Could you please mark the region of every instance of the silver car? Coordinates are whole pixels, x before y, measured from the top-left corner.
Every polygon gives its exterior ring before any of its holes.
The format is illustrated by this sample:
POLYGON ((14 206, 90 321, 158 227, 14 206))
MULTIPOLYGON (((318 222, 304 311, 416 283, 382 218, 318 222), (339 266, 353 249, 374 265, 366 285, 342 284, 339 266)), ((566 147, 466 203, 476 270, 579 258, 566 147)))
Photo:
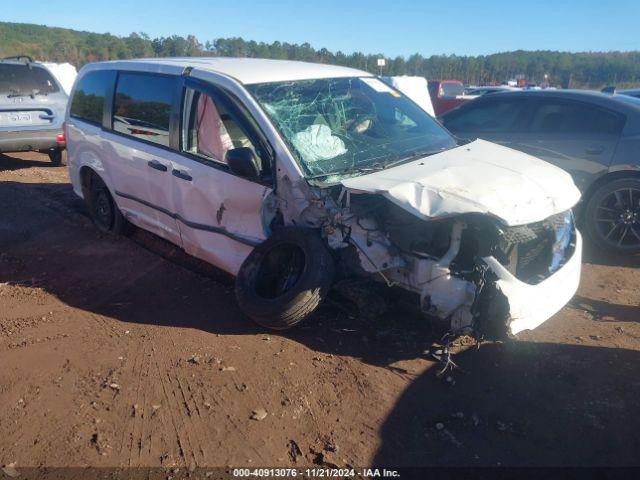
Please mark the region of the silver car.
POLYGON ((52 163, 57 165, 61 163, 63 149, 65 144, 63 124, 68 97, 58 82, 45 66, 34 61, 29 57, 20 56, 7 58, 0 60, 0 152, 35 151, 47 153, 52 163))
POLYGON ((609 95, 598 92, 582 91, 555 90, 497 93, 485 96, 444 114, 440 119, 445 127, 461 139, 480 138, 517 149, 559 166, 570 173, 583 195, 578 212, 592 241, 601 248, 611 252, 627 254, 640 252, 640 99, 625 95, 609 95))

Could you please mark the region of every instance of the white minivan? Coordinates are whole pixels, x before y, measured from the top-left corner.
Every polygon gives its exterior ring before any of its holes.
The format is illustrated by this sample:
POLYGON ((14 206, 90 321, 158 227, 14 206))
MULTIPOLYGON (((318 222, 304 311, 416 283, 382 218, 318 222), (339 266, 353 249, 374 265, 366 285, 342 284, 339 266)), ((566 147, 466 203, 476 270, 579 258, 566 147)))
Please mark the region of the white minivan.
POLYGON ((537 327, 555 313, 574 295, 579 283, 582 241, 570 211, 581 196, 567 173, 534 157, 482 140, 462 144, 410 99, 367 72, 336 66, 277 60, 218 58, 183 58, 104 62, 85 65, 77 76, 66 118, 69 172, 75 193, 84 199, 98 230, 119 234, 132 224, 156 234, 198 257, 236 276, 236 294, 240 308, 257 323, 276 330, 291 327, 311 315, 330 290, 351 283, 404 290, 424 314, 442 321, 452 333, 478 333, 502 336, 537 327))

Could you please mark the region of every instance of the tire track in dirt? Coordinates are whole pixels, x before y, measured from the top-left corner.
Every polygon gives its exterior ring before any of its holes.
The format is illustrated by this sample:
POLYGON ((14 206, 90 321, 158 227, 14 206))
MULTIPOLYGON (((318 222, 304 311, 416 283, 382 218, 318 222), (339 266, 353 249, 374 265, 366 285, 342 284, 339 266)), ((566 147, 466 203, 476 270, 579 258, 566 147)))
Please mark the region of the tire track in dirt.
MULTIPOLYGON (((188 379, 179 372, 174 366, 166 365, 165 371, 174 396, 184 425, 188 425, 187 432, 192 432, 188 437, 193 450, 192 451, 195 466, 200 465, 204 467, 206 460, 209 456, 206 449, 208 433, 203 427, 206 423, 206 418, 203 417, 197 402, 193 394, 193 389, 188 379)), ((174 351, 178 351, 178 347, 170 331, 167 336, 174 351)))
POLYGON ((135 388, 135 395, 129 394, 122 408, 123 418, 131 418, 133 415, 133 421, 127 422, 123 422, 120 446, 120 459, 128 458, 127 464, 131 467, 131 453, 133 446, 135 430, 138 416, 134 405, 139 405, 139 398, 142 381, 142 374, 143 364, 146 358, 146 344, 142 344, 142 348, 138 348, 131 369, 122 377, 128 379, 135 378, 136 382, 131 384, 131 389, 127 389, 128 392, 133 392, 135 388))
POLYGON ((128 467, 140 466, 140 454, 144 440, 143 433, 143 428, 145 419, 147 412, 146 393, 148 389, 148 379, 151 366, 150 356, 148 342, 145 342, 142 351, 142 359, 138 373, 137 380, 137 387, 135 401, 130 404, 132 409, 133 421, 131 422, 130 441, 128 455, 128 467), (134 463, 134 457, 138 458, 134 463))
MULTIPOLYGON (((181 379, 177 373, 173 373, 174 387, 174 392, 179 395, 178 400, 182 399, 182 404, 184 408, 180 410, 186 414, 185 418, 190 425, 190 431, 193 431, 196 440, 197 450, 200 455, 200 462, 201 466, 207 455, 205 451, 206 437, 206 433, 202 431, 201 427, 204 421, 201 415, 193 397, 190 393, 190 388, 185 378, 181 379), (184 383, 187 383, 187 388, 185 391, 184 383)), ((169 371, 166 377, 171 378, 169 371)))
POLYGON ((140 383, 142 390, 142 400, 139 404, 139 411, 135 414, 140 416, 139 425, 139 433, 136 438, 139 440, 136 442, 137 448, 137 454, 134 459, 134 447, 133 442, 130 455, 129 466, 141 467, 151 465, 154 463, 151 457, 152 438, 153 439, 151 420, 156 416, 156 410, 152 401, 155 389, 153 385, 151 373, 154 352, 153 341, 150 341, 151 347, 149 352, 145 353, 146 363, 146 371, 140 383))
POLYGON ((174 435, 179 449, 178 453, 183 462, 183 466, 188 466, 192 460, 197 463, 197 458, 182 414, 180 413, 182 408, 172 385, 170 376, 166 370, 166 365, 161 365, 156 359, 155 363, 158 374, 158 378, 162 386, 163 397, 166 404, 169 417, 170 417, 174 435))
POLYGON ((129 426, 123 430, 121 449, 121 459, 128 467, 143 467, 156 464, 160 461, 166 460, 169 466, 187 466, 199 460, 198 449, 193 447, 193 441, 183 415, 180 395, 168 372, 172 369, 170 362, 163 362, 156 352, 155 345, 161 345, 162 340, 153 329, 147 328, 140 335, 146 338, 145 344, 138 354, 129 378, 135 378, 135 394, 126 399, 132 421, 125 423, 129 426), (177 453, 179 460, 176 464, 173 453, 177 453))

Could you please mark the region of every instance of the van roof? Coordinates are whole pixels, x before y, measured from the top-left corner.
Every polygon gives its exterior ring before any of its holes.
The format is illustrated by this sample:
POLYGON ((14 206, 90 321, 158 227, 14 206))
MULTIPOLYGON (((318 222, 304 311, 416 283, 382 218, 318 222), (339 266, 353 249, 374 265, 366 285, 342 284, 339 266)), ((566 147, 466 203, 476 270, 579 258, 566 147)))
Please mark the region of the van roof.
POLYGON ((295 61, 250 58, 208 57, 187 57, 171 58, 156 58, 103 62, 88 64, 84 69, 91 70, 134 67, 137 71, 141 67, 153 67, 155 72, 160 66, 185 68, 190 67, 222 74, 234 78, 244 84, 249 84, 296 80, 327 78, 352 77, 373 76, 368 72, 341 66, 295 61))

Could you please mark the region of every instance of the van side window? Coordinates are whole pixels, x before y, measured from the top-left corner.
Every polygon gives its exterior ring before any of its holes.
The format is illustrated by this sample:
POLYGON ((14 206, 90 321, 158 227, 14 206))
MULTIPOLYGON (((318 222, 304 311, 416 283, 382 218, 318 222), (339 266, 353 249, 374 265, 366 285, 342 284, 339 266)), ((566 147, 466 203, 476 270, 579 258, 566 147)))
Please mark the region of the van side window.
POLYGON ((228 112, 224 105, 207 94, 187 88, 185 99, 188 106, 185 111, 188 116, 183 124, 188 125, 185 138, 184 150, 189 153, 221 163, 226 164, 226 154, 228 150, 241 147, 247 147, 253 150, 257 158, 259 157, 253 142, 249 139, 232 114, 228 112))
POLYGON ((75 89, 75 92, 71 103, 70 116, 87 122, 102 125, 106 91, 111 85, 115 76, 115 72, 106 70, 88 72, 79 82, 75 89))
POLYGON ((170 116, 178 79, 174 77, 163 76, 148 74, 126 73, 119 73, 115 93, 113 119, 113 127, 114 131, 164 146, 169 146, 169 134, 170 116))

